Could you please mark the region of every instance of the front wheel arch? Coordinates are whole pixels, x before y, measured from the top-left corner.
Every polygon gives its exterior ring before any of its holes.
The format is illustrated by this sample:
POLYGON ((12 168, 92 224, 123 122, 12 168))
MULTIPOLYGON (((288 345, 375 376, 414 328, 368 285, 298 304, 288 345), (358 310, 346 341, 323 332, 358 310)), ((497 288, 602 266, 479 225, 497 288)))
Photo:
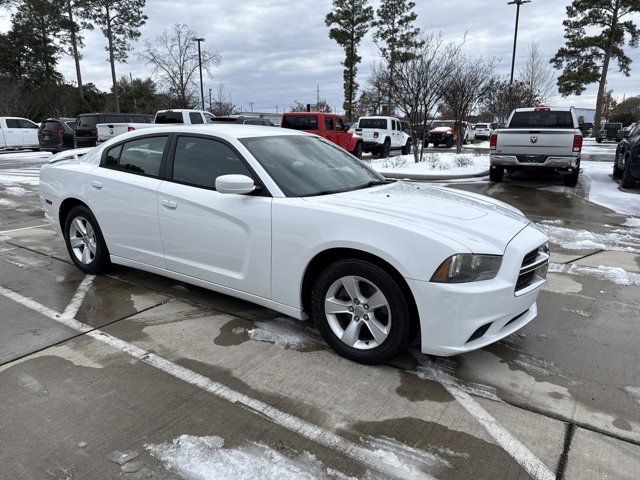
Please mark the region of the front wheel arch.
POLYGON ((420 325, 418 309, 412 292, 408 284, 402 275, 395 267, 385 260, 373 254, 360 250, 348 248, 332 248, 319 253, 308 263, 304 273, 300 291, 300 299, 303 316, 311 317, 311 290, 316 280, 322 271, 330 265, 340 260, 356 259, 360 260, 364 260, 374 264, 385 270, 399 285, 408 301, 414 328, 419 329, 420 325))

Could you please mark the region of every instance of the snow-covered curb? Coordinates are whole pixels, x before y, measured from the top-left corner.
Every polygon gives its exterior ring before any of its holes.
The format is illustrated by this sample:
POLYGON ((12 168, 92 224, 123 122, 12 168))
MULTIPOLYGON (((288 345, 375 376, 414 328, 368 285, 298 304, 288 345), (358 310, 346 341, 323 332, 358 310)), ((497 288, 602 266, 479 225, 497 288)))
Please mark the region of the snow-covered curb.
POLYGON ((489 171, 489 156, 467 153, 457 154, 453 152, 430 152, 425 154, 423 162, 415 163, 413 155, 403 155, 382 159, 369 160, 368 164, 382 175, 389 178, 417 180, 443 180, 460 179, 486 176, 489 171))
POLYGON ((390 172, 382 171, 379 173, 388 178, 418 180, 448 180, 481 177, 485 176, 489 174, 489 170, 488 168, 484 171, 466 174, 413 174, 397 172, 390 172))

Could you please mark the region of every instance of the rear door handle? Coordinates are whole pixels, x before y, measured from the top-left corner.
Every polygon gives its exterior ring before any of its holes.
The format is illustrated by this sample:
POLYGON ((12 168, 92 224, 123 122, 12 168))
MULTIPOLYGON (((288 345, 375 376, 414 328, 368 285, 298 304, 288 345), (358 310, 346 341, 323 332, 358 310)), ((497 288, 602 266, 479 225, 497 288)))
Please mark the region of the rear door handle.
POLYGON ((91 186, 95 189, 99 190, 102 189, 103 185, 101 182, 97 181, 91 181, 91 186))
POLYGON ((177 203, 173 201, 167 200, 161 200, 161 205, 168 209, 176 209, 177 207, 177 203))

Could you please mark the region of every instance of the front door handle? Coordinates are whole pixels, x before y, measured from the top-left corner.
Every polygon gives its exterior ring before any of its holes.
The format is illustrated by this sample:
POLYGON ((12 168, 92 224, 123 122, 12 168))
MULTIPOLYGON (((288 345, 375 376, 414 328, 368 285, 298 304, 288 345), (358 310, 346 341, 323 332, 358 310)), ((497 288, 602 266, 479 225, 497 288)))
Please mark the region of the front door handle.
POLYGON ((163 206, 168 209, 176 209, 177 207, 177 203, 173 201, 167 200, 162 200, 161 202, 162 206, 163 206))
POLYGON ((97 181, 91 181, 91 186, 95 189, 99 190, 102 189, 103 185, 101 182, 97 181))

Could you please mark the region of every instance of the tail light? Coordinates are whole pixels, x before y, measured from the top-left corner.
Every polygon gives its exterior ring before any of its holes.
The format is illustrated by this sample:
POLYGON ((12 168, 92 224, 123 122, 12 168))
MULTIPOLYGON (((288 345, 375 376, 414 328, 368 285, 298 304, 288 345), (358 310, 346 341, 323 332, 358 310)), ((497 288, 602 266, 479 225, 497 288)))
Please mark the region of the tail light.
POLYGON ((374 138, 378 138, 379 136, 379 132, 374 132, 373 136, 374 138))
POLYGON ((548 107, 538 107, 533 109, 535 110, 533 111, 538 112, 549 112, 550 110, 550 108, 548 107))
POLYGON ((497 146, 497 133, 493 133, 490 138, 490 150, 496 150, 497 146))
POLYGON ((128 127, 128 132, 134 131, 135 129, 135 127, 129 126, 128 127))
POLYGON ((52 135, 62 135, 64 134, 64 130, 57 130, 48 132, 49 133, 52 135))
POLYGON ((583 137, 580 135, 574 135, 573 148, 573 152, 578 153, 580 154, 583 143, 583 137))

